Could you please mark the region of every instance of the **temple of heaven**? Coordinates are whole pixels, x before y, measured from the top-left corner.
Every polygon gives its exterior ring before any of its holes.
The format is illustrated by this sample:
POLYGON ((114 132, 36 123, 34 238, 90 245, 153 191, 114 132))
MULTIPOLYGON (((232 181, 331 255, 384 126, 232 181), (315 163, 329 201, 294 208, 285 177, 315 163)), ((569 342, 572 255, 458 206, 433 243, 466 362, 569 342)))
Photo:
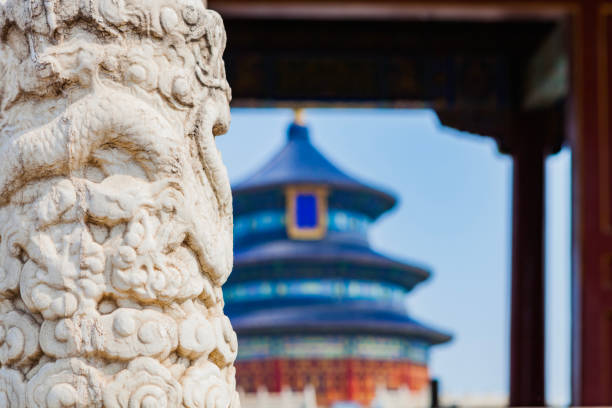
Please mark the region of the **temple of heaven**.
POLYGON ((318 404, 325 407, 340 401, 354 401, 368 407, 380 385, 390 389, 407 387, 415 391, 422 390, 429 382, 428 361, 430 347, 451 340, 450 336, 421 324, 409 315, 405 298, 415 286, 430 276, 429 270, 378 253, 369 246, 368 228, 382 215, 396 205, 396 198, 384 190, 365 184, 341 171, 316 149, 310 141, 308 128, 298 120, 288 128, 288 139, 284 148, 256 173, 233 188, 235 259, 234 271, 224 288, 225 309, 239 337, 237 385, 249 393, 264 387, 270 392, 279 392, 287 387, 300 392, 309 383, 316 389, 318 404))

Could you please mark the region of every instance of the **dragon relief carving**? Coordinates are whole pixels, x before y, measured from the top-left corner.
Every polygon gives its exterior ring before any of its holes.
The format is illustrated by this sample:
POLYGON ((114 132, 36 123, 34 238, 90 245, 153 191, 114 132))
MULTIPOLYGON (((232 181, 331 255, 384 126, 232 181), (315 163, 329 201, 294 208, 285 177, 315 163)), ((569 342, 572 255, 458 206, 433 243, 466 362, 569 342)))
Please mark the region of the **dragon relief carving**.
POLYGON ((231 190, 214 138, 228 130, 230 93, 222 57, 226 40, 222 19, 201 0, 0 0, 0 407, 22 408, 91 407, 133 408, 137 407, 240 408, 235 386, 236 335, 224 313, 221 288, 232 268, 232 223, 231 190))

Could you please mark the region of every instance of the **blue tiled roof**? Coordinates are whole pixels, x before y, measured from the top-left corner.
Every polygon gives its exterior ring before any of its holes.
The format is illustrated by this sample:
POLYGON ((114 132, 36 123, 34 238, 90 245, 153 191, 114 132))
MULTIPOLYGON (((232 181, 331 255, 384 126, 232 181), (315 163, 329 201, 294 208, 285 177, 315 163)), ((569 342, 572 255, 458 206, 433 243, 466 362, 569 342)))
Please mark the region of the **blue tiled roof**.
POLYGON ((381 207, 386 211, 395 205, 396 199, 393 195, 379 188, 365 184, 350 176, 339 169, 324 156, 311 144, 308 133, 308 127, 292 124, 288 131, 288 142, 283 149, 259 170, 242 182, 233 187, 234 196, 257 190, 276 188, 288 185, 311 184, 320 184, 329 186, 335 189, 365 193, 372 196, 372 199, 381 201, 381 207))
POLYGON ((379 304, 371 302, 344 302, 332 305, 326 304, 321 304, 262 309, 257 309, 230 316, 234 328, 239 335, 273 334, 278 333, 286 334, 293 333, 307 334, 346 333, 388 335, 394 335, 421 339, 431 344, 440 344, 450 340, 451 336, 431 328, 413 319, 406 313, 393 308, 389 308, 387 304, 379 304))
MULTIPOLYGON (((319 265, 319 270, 323 275, 329 277, 330 273, 320 266, 324 264, 346 264, 350 267, 346 270, 348 275, 356 278, 360 277, 397 283, 410 289, 420 282, 425 280, 430 276, 430 272, 424 268, 390 258, 375 251, 366 245, 354 245, 335 241, 330 238, 318 241, 305 241, 285 240, 267 241, 245 248, 236 248, 234 264, 235 268, 228 283, 255 278, 262 278, 253 275, 251 271, 243 273, 246 268, 252 265, 259 267, 268 276, 272 274, 272 270, 268 265, 283 263, 293 264, 291 268, 283 269, 290 275, 294 277, 299 273, 299 264, 319 265)), ((309 268, 308 274, 312 276, 316 272, 316 268, 309 268)))

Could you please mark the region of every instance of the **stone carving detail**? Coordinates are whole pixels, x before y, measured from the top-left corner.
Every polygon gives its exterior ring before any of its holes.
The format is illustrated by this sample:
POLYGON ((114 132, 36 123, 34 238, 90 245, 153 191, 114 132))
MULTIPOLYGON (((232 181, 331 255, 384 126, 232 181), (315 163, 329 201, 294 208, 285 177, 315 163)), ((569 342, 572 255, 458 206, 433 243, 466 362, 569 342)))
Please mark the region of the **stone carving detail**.
POLYGON ((236 335, 223 311, 222 287, 232 268, 232 224, 231 193, 226 173, 214 139, 228 129, 230 93, 222 57, 227 40, 220 15, 206 9, 205 0, 0 0, 0 407, 22 408, 83 407, 139 407, 240 408, 235 386, 236 335))
POLYGON ((26 393, 28 407, 44 408, 61 407, 73 407, 77 408, 102 407, 102 376, 96 369, 79 359, 64 359, 44 364, 27 384, 26 393))
POLYGON ((135 407, 155 407, 163 408, 180 406, 182 399, 181 387, 166 368, 155 360, 143 357, 132 361, 127 368, 116 375, 114 380, 104 391, 104 401, 105 407, 112 408, 135 407))
POLYGON ((5 368, 0 368, 0 406, 5 407, 25 408, 25 400, 26 396, 25 387, 22 374, 18 371, 5 368))
POLYGON ((218 366, 208 361, 204 361, 201 365, 189 368, 185 374, 184 389, 184 403, 187 408, 215 408, 219 406, 229 406, 233 397, 230 387, 227 382, 222 376, 218 366))

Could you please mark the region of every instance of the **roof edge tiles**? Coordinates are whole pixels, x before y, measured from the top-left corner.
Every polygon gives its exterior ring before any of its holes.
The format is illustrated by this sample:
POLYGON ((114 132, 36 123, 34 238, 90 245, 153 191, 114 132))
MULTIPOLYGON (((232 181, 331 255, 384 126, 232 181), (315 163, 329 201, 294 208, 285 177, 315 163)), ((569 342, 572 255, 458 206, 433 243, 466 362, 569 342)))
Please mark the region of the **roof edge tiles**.
POLYGON ((432 345, 446 343, 452 339, 451 335, 432 328, 411 318, 406 314, 387 309, 382 304, 374 308, 371 302, 347 302, 342 304, 337 304, 332 308, 326 304, 268 309, 261 309, 248 313, 237 314, 232 317, 232 325, 239 335, 274 334, 290 334, 294 333, 309 334, 337 334, 342 333, 382 335, 389 335, 421 339, 432 345))

